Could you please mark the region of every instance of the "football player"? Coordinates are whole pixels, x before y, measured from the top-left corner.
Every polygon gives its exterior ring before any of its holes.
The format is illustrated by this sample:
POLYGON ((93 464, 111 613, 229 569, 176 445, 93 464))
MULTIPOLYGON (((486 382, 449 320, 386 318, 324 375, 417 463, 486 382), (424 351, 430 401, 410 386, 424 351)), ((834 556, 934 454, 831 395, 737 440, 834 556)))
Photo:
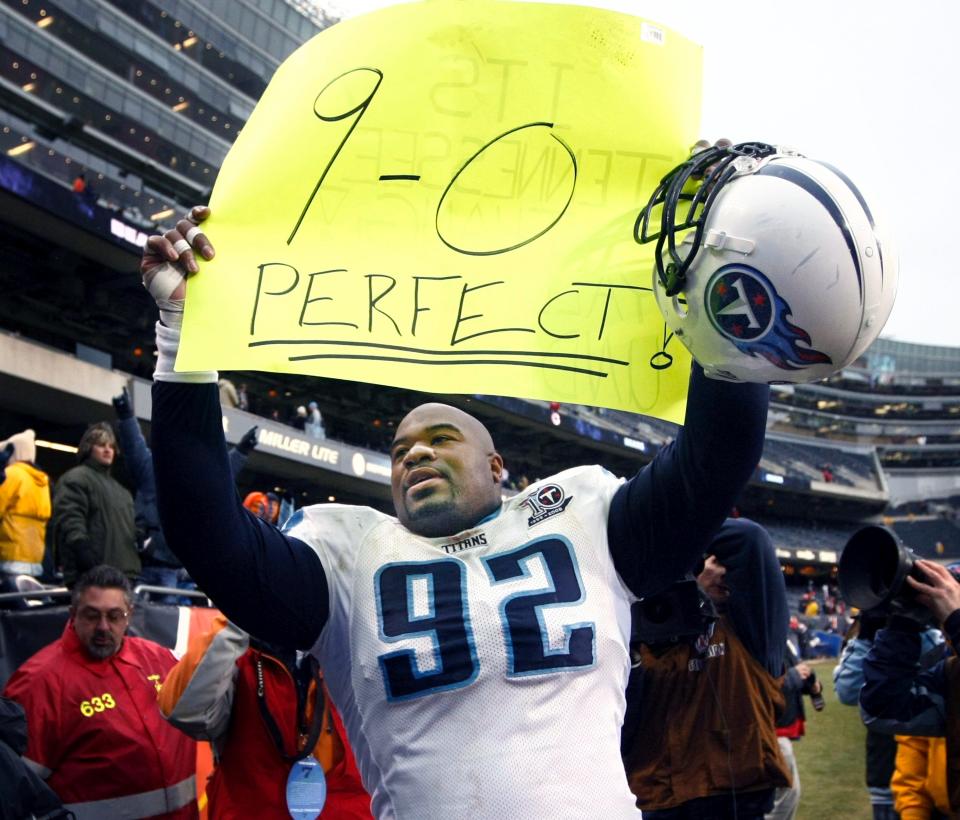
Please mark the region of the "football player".
POLYGON ((502 459, 482 422, 457 408, 435 403, 418 406, 399 423, 393 444, 391 481, 396 518, 365 507, 326 503, 300 510, 282 533, 245 511, 234 491, 223 434, 215 373, 174 373, 184 295, 184 274, 197 271, 196 254, 211 259, 214 249, 200 228, 210 209, 196 208, 172 230, 149 238, 142 261, 145 282, 161 309, 153 402, 154 458, 164 532, 194 579, 231 620, 262 639, 315 652, 344 721, 376 816, 384 818, 535 817, 638 817, 619 756, 632 602, 666 586, 694 565, 756 466, 762 452, 769 388, 709 379, 694 365, 684 428, 643 470, 625 482, 596 465, 565 470, 504 501, 501 491, 502 459))

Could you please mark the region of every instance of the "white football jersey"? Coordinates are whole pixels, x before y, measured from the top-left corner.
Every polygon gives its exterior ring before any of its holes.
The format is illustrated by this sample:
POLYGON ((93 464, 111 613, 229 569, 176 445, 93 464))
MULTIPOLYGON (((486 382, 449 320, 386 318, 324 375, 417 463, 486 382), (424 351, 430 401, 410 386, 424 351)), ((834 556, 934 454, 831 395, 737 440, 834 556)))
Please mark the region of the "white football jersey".
POLYGON ((580 467, 539 482, 505 503, 498 513, 473 528, 448 538, 425 538, 410 533, 396 519, 366 507, 315 505, 296 516, 288 533, 315 548, 326 572, 330 599, 330 617, 314 648, 340 712, 377 817, 448 820, 471 818, 638 818, 620 757, 619 744, 629 667, 630 604, 636 599, 617 575, 608 547, 607 518, 611 500, 621 481, 599 467, 580 467))

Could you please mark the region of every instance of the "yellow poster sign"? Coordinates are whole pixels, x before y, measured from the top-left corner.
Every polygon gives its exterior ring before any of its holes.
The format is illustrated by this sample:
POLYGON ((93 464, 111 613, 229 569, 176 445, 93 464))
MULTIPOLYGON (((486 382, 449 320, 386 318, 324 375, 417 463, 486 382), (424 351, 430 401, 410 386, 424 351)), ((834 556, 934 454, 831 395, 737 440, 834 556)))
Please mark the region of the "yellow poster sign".
POLYGON ((669 30, 632 16, 589 8, 496 0, 428 0, 389 8, 337 24, 308 42, 282 64, 230 152, 215 186, 206 230, 218 252, 192 281, 177 369, 250 369, 310 374, 445 393, 488 393, 613 407, 680 420, 690 361, 684 349, 666 330, 652 294, 652 250, 634 241, 634 222, 660 177, 685 156, 698 131, 701 49, 669 30))

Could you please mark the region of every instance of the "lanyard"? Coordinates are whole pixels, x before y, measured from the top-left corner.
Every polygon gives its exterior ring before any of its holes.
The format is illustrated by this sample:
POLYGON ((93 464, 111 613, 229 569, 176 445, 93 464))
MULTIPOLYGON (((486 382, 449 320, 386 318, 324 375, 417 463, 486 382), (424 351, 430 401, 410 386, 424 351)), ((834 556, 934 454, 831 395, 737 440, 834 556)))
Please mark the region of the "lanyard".
MULTIPOLYGON (((262 660, 262 656, 258 651, 255 662, 257 677, 257 695, 260 712, 266 728, 273 740, 278 752, 284 760, 295 762, 303 759, 313 752, 320 734, 324 708, 323 688, 318 664, 313 656, 308 656, 311 672, 311 679, 316 685, 316 701, 310 727, 306 735, 306 741, 302 749, 292 754, 288 754, 280 731, 266 701, 262 660)), ((300 727, 300 712, 298 695, 298 730, 300 727)))

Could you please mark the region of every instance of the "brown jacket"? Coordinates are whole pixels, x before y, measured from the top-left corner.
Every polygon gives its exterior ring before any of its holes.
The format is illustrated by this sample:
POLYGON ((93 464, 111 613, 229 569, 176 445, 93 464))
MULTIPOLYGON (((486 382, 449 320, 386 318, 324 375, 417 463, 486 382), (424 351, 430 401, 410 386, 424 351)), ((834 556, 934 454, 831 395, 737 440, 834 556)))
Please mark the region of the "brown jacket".
POLYGON ((740 642, 725 616, 717 622, 712 638, 700 637, 695 644, 681 643, 656 656, 647 646, 642 647, 643 681, 643 708, 634 746, 626 757, 628 780, 640 808, 646 811, 671 808, 692 800, 731 791, 746 792, 791 785, 789 772, 780 755, 775 729, 776 712, 784 707, 779 678, 773 678, 740 642))

